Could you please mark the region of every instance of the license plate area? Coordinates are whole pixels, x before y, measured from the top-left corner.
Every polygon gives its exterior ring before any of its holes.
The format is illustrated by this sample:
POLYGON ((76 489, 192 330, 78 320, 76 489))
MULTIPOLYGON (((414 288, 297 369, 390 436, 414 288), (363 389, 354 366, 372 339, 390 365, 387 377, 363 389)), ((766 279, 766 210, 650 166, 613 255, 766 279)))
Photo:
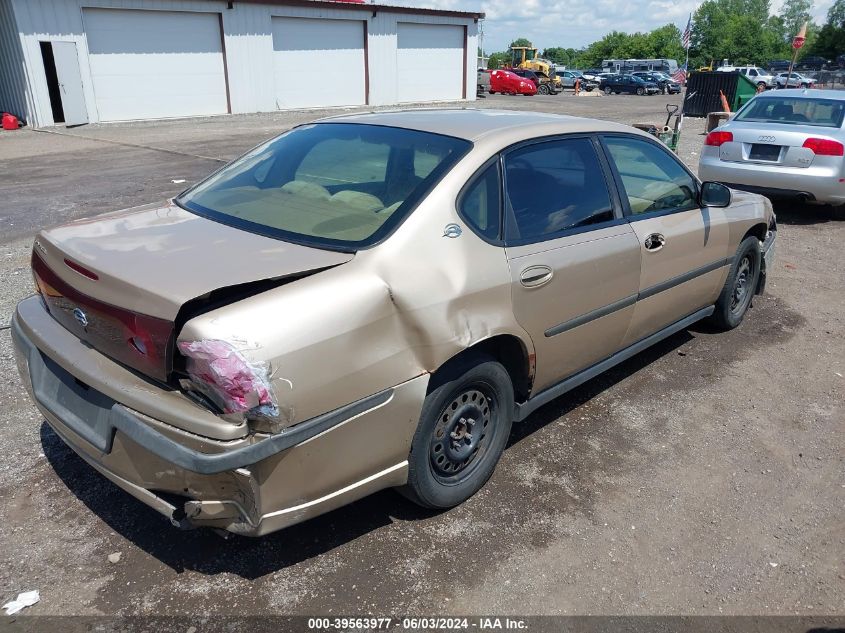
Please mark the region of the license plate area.
POLYGON ((749 154, 749 159, 752 160, 773 162, 777 162, 779 160, 782 146, 765 144, 752 144, 749 154))
POLYGON ((29 362, 30 375, 36 400, 48 411, 74 432, 103 453, 110 453, 114 434, 114 428, 110 421, 111 410, 116 402, 74 377, 46 355, 37 352, 30 355, 29 362))

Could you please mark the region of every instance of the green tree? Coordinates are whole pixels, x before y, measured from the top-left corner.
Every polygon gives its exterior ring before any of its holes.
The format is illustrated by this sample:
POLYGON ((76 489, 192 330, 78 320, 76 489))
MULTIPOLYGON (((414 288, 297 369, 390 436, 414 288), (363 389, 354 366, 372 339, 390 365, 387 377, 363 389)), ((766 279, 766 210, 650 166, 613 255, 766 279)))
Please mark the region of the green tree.
POLYGON ((770 5, 769 0, 705 0, 694 13, 691 40, 691 54, 693 65, 708 64, 712 60, 718 63, 724 58, 735 64, 762 63, 769 59, 789 56, 789 45, 785 42, 783 18, 769 16, 770 5))
POLYGON ((521 37, 511 42, 510 46, 533 47, 531 41, 523 37, 521 37))
POLYGON ((681 41, 682 33, 675 24, 668 24, 652 31, 648 34, 654 58, 660 58, 675 59, 679 61, 683 60, 685 56, 685 52, 681 41))
POLYGON ((489 69, 498 69, 510 65, 511 59, 511 52, 496 52, 489 55, 488 61, 487 65, 489 69))
POLYGON ((635 33, 631 34, 615 31, 608 34, 582 51, 572 51, 571 63, 581 68, 594 67, 599 66, 604 59, 654 58, 665 58, 682 60, 684 56, 684 50, 681 44, 681 34, 678 28, 673 24, 668 24, 655 29, 648 33, 635 33))
POLYGON ((542 53, 542 57, 551 60, 556 64, 569 66, 573 65, 578 52, 574 49, 570 48, 556 47, 551 47, 543 50, 542 53))
POLYGON ((812 53, 832 60, 838 55, 845 52, 845 0, 836 0, 827 12, 827 21, 820 29, 814 41, 810 46, 812 53))
POLYGON ((789 43, 794 36, 798 33, 802 25, 806 22, 810 22, 810 12, 813 6, 813 0, 785 0, 780 12, 780 17, 783 21, 783 25, 785 40, 789 43))

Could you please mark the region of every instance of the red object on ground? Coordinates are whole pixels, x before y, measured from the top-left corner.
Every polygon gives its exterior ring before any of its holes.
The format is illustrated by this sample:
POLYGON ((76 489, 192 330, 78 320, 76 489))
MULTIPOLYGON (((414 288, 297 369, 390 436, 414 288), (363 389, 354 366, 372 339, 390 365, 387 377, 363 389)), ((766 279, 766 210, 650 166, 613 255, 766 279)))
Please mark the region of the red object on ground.
POLYGON ((6 130, 15 130, 19 129, 22 125, 18 118, 13 115, 9 113, 4 112, 2 115, 2 128, 6 130))
POLYGON ((527 79, 521 77, 509 71, 503 70, 493 70, 490 74, 490 93, 497 93, 516 94, 533 95, 537 93, 537 89, 533 82, 527 79))

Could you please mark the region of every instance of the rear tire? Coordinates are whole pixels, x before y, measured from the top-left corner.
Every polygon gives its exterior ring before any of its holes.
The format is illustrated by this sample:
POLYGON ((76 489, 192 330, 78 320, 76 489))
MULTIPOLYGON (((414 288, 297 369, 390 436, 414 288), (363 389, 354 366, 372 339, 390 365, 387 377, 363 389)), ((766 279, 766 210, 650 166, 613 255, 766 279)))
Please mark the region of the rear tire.
POLYGON ((735 328, 741 323, 745 314, 751 305, 759 281, 761 269, 761 257, 759 241, 755 236, 749 236, 744 239, 739 247, 722 290, 716 303, 714 312, 710 319, 711 323, 718 329, 725 331, 735 328))
POLYGON ((645 92, 643 88, 642 87, 638 87, 636 90, 636 94, 639 96, 643 96, 645 92))
POLYGON ((612 89, 608 86, 604 88, 604 92, 607 96, 608 95, 612 94, 612 89))
POLYGON ((541 84, 538 88, 538 93, 543 95, 547 95, 550 94, 550 90, 548 85, 546 84, 541 84))
POLYGON ((467 358, 451 367, 445 367, 434 375, 423 405, 419 424, 415 433, 409 458, 408 482, 399 492, 422 507, 444 509, 458 505, 480 490, 492 474, 510 435, 514 406, 513 386, 505 368, 489 356, 478 354, 467 358))

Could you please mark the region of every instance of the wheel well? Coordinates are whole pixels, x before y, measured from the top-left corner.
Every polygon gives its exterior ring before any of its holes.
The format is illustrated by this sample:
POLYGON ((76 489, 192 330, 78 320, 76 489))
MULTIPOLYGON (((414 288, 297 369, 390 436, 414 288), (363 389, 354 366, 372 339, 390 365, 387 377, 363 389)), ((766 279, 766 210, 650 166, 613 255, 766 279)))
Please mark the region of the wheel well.
POLYGON ((768 229, 764 223, 760 223, 756 224, 748 230, 742 238, 743 240, 752 235, 756 237, 761 241, 765 241, 766 236, 768 229))
POLYGON ((450 375, 453 370, 459 369, 464 362, 471 357, 479 354, 489 356, 503 365, 510 377, 513 385, 515 398, 517 402, 525 401, 530 393, 531 381, 531 371, 529 364, 528 353, 524 344, 518 337, 511 335, 498 335, 482 341, 458 353, 443 364, 434 372, 429 389, 433 385, 440 384, 436 377, 450 375))
MULTIPOLYGON (((742 241, 751 236, 756 237, 760 242, 764 242, 769 228, 764 223, 759 223, 750 228, 745 234, 742 241)), ((762 294, 765 288, 766 278, 765 262, 761 260, 761 273, 759 277, 757 285, 755 289, 755 294, 762 294)))

